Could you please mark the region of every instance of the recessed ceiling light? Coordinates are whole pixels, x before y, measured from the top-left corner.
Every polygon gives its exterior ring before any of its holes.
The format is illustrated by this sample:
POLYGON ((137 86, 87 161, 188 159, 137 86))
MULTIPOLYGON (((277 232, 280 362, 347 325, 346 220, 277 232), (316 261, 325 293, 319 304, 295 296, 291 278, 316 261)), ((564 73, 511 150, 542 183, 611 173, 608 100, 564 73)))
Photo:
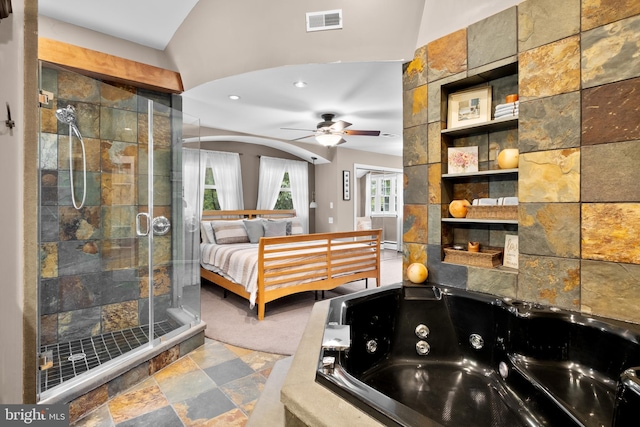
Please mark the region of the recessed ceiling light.
POLYGON ((303 88, 307 86, 307 83, 303 81, 297 81, 293 83, 294 86, 298 88, 303 88))
POLYGON ((241 97, 237 95, 229 95, 229 99, 234 100, 239 100, 241 97))

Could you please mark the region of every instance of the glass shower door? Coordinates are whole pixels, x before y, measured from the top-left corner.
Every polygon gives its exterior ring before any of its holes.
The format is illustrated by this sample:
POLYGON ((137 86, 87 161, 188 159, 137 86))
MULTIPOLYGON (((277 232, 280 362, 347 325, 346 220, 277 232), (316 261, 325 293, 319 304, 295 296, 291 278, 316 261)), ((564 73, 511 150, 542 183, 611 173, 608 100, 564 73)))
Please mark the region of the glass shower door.
MULTIPOLYGON (((181 282, 185 266, 192 263, 182 249, 185 230, 182 223, 181 157, 183 114, 172 108, 172 95, 113 85, 44 63, 40 69, 41 89, 49 94, 49 103, 40 107, 39 194, 39 342, 38 396, 40 400, 65 392, 90 375, 101 375, 131 355, 146 351, 159 342, 180 333, 199 321, 199 300, 192 300, 188 309, 181 300, 185 283, 181 282)), ((199 280, 191 285, 199 289, 199 280)))

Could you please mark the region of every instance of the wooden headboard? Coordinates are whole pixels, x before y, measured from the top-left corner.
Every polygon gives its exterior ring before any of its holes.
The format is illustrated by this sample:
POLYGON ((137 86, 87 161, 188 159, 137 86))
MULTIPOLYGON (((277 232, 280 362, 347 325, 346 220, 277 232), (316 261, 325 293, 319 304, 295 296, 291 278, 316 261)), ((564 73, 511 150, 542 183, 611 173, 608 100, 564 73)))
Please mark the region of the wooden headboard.
POLYGON ((202 220, 226 220, 243 219, 266 218, 278 219, 279 218, 291 218, 296 216, 295 210, 208 210, 203 211, 202 220))

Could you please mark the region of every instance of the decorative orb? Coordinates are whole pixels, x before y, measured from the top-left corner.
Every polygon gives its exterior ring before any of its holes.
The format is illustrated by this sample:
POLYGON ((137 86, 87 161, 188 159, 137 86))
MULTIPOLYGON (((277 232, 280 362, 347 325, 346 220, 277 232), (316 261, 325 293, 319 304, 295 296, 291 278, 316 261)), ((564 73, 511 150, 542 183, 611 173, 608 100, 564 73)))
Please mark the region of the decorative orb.
POLYGON ((466 217, 467 211, 467 207, 471 203, 464 199, 454 200, 450 203, 449 207, 449 211, 451 215, 455 218, 462 218, 466 217))
POLYGON ((509 148, 502 150, 499 154, 497 159, 499 167, 502 169, 510 169, 518 167, 519 154, 519 150, 516 148, 509 148))
POLYGON ((408 266, 407 271, 407 277, 411 282, 416 284, 425 282, 428 276, 428 270, 423 264, 419 263, 413 263, 408 266))

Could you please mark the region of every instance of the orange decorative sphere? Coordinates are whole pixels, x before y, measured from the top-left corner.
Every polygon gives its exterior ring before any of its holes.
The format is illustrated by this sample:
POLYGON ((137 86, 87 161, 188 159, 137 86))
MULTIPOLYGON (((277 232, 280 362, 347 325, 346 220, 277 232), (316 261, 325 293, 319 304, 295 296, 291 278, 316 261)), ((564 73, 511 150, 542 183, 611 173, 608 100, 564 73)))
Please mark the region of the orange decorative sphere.
POLYGON ((519 150, 516 148, 508 148, 502 150, 499 154, 497 159, 499 167, 502 169, 518 168, 519 158, 519 150))
POLYGON ((455 218, 462 218, 466 217, 467 211, 467 206, 471 205, 470 202, 464 199, 454 200, 450 203, 449 207, 449 211, 451 215, 455 218))
POLYGON ((421 283, 425 282, 428 276, 428 270, 423 264, 419 263, 413 263, 408 266, 407 271, 407 278, 413 283, 421 283))

